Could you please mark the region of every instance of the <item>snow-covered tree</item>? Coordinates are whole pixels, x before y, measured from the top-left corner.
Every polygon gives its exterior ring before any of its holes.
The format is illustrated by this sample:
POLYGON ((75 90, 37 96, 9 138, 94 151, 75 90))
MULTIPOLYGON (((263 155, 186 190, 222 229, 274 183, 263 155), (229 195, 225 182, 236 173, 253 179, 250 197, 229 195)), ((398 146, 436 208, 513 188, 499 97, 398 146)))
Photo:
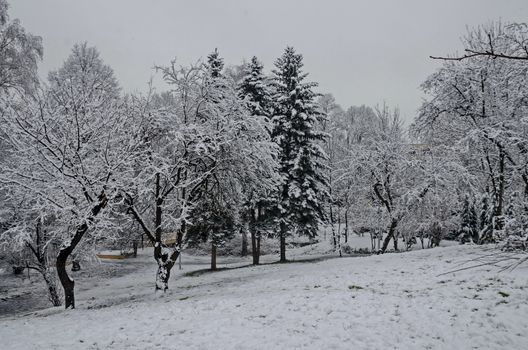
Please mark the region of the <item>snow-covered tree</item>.
POLYGON ((433 227, 439 227, 438 232, 446 229, 438 225, 450 215, 448 206, 440 206, 447 196, 457 195, 457 178, 455 174, 460 171, 457 163, 452 160, 450 156, 434 149, 426 144, 410 144, 404 137, 398 110, 391 111, 387 105, 375 108, 375 118, 369 133, 362 134, 360 138, 350 138, 356 142, 348 151, 348 155, 338 171, 337 183, 349 183, 345 190, 354 195, 352 202, 353 222, 362 229, 377 233, 380 223, 384 223, 383 231, 385 237, 379 252, 385 252, 391 239, 394 243, 394 249, 398 249, 398 238, 403 237, 406 242, 414 242, 420 227, 427 231, 433 227))
POLYGON ((61 298, 59 294, 56 276, 52 267, 54 245, 60 241, 56 236, 57 229, 56 225, 59 221, 54 218, 46 208, 46 204, 39 198, 34 198, 33 194, 25 189, 17 186, 1 186, 4 192, 2 216, 7 223, 4 232, 0 233, 0 246, 2 250, 17 254, 24 251, 27 258, 23 267, 35 270, 40 273, 46 284, 49 300, 55 306, 61 305, 61 298))
MULTIPOLYGON (((266 175, 267 183, 273 185, 266 188, 266 186, 254 186, 257 184, 245 180, 243 190, 246 200, 242 217, 247 222, 251 238, 251 243, 253 259, 253 264, 258 264, 260 255, 260 242, 262 233, 268 231, 271 226, 271 218, 273 217, 275 209, 275 188, 278 178, 274 171, 266 175)), ((263 72, 263 65, 254 57, 244 67, 244 74, 239 84, 239 95, 246 105, 250 115, 260 119, 268 126, 268 135, 271 135, 271 129, 272 125, 269 123, 271 110, 271 93, 267 78, 263 72)), ((276 158, 276 150, 272 150, 273 157, 276 158)))
POLYGON ((479 239, 478 218, 474 204, 469 197, 470 196, 465 196, 463 203, 462 211, 461 216, 461 221, 460 225, 461 227, 459 235, 461 242, 467 242, 472 241, 477 243, 479 239))
POLYGON ((208 55, 207 60, 207 67, 209 71, 210 76, 214 79, 219 78, 223 76, 224 63, 223 58, 220 57, 217 47, 213 52, 208 55))
POLYGON ((263 64, 254 56, 249 63, 244 64, 243 76, 239 84, 239 93, 241 98, 246 101, 247 107, 252 115, 260 116, 264 118, 270 115, 271 92, 266 77, 263 72, 263 64))
POLYGON ((66 272, 66 262, 85 237, 93 234, 108 235, 101 227, 105 222, 100 220, 105 208, 112 202, 116 193, 114 182, 135 144, 127 141, 132 130, 127 121, 127 113, 122 113, 119 89, 111 68, 104 64, 95 48, 82 44, 74 46, 71 54, 60 69, 50 73, 48 87, 10 101, 9 107, 2 115, 2 127, 10 131, 4 135, 4 142, 9 146, 8 162, 2 164, 0 182, 9 188, 13 186, 26 193, 35 205, 32 212, 25 216, 32 221, 19 220, 15 224, 23 227, 17 231, 23 234, 25 227, 35 226, 34 216, 44 218, 43 227, 49 217, 55 218, 52 226, 43 228, 60 243, 56 263, 57 271, 65 293, 65 308, 75 308, 74 281, 66 272))
MULTIPOLYGON (((125 179, 123 187, 131 215, 140 225, 154 247, 154 257, 158 264, 156 289, 167 290, 171 270, 190 234, 202 231, 193 229, 200 224, 201 209, 215 214, 214 224, 207 225, 207 230, 230 225, 219 224, 218 220, 226 219, 222 214, 227 208, 225 204, 236 203, 241 182, 250 178, 256 184, 262 172, 271 172, 274 161, 272 155, 273 145, 267 135, 267 126, 264 121, 249 114, 239 97, 234 83, 221 75, 213 77, 209 64, 177 68, 174 61, 169 67, 158 67, 171 88, 169 102, 167 106, 152 106, 148 97, 144 103, 144 113, 136 123, 143 125, 140 162, 131 162, 129 176, 125 179)), ((207 238, 213 238, 213 246, 218 243, 218 232, 207 231, 207 238)))
POLYGON ((422 136, 427 132, 429 138, 435 138, 436 142, 450 143, 459 147, 465 154, 464 164, 471 173, 480 178, 480 185, 474 190, 485 202, 481 211, 481 223, 486 223, 479 234, 479 241, 484 242, 496 241, 504 236, 504 223, 508 220, 505 213, 511 193, 517 192, 528 193, 528 174, 526 166, 527 162, 528 136, 525 119, 528 110, 527 89, 528 74, 527 61, 518 59, 507 59, 503 56, 519 56, 519 43, 526 40, 526 25, 493 23, 489 25, 471 29, 463 39, 469 56, 461 59, 449 60, 423 83, 422 88, 429 95, 415 122, 415 127, 421 130, 422 136))
POLYGON ((303 64, 303 56, 296 53, 292 47, 287 47, 283 55, 276 60, 274 72, 274 95, 273 136, 280 148, 279 161, 283 182, 279 191, 279 213, 278 217, 280 246, 280 261, 286 261, 285 246, 286 238, 295 233, 313 238, 317 235, 319 224, 324 216, 323 205, 324 199, 327 195, 327 181, 324 176, 324 167, 323 160, 327 157, 318 143, 326 136, 316 130, 317 119, 320 114, 316 101, 317 95, 313 90, 317 83, 304 83, 307 74, 302 72, 303 64))
POLYGON ((7 0, 0 0, 0 92, 6 92, 13 89, 24 91, 29 91, 34 89, 38 83, 37 66, 43 55, 43 49, 40 37, 27 33, 18 19, 9 21, 8 6, 7 0))
POLYGON ((340 125, 345 113, 341 107, 335 102, 335 98, 330 94, 325 94, 319 97, 318 102, 321 114, 318 121, 318 129, 329 136, 322 142, 322 146, 327 156, 326 163, 326 178, 328 179, 329 193, 327 197, 326 210, 326 218, 331 228, 333 245, 335 250, 341 254, 341 217, 344 216, 345 229, 344 233, 345 243, 348 239, 348 225, 346 204, 348 197, 346 187, 350 185, 349 181, 340 183, 335 181, 339 175, 340 163, 346 153, 347 146, 340 125))

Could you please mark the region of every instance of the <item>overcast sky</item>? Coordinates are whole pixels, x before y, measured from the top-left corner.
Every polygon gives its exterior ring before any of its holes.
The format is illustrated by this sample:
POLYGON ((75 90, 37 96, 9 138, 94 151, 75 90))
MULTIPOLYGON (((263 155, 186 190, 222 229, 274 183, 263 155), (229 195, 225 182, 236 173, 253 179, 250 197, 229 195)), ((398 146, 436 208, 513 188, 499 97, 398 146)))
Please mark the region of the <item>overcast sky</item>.
POLYGON ((439 65, 427 57, 432 54, 441 55, 461 50, 460 38, 468 25, 472 26, 499 19, 506 21, 528 21, 528 0, 520 0, 272 0, 83 0, 9 0, 11 7, 11 18, 19 18, 29 31, 43 38, 45 57, 41 68, 43 72, 60 67, 74 43, 85 41, 97 47, 106 63, 112 66, 124 89, 128 91, 144 91, 154 64, 165 64, 175 57, 183 65, 204 57, 217 46, 227 64, 236 64, 255 55, 264 62, 267 72, 286 46, 291 45, 304 55, 305 67, 310 80, 320 83, 320 92, 331 92, 342 106, 365 104, 373 105, 384 100, 393 105, 399 105, 406 120, 411 120, 422 99, 418 86, 439 65))

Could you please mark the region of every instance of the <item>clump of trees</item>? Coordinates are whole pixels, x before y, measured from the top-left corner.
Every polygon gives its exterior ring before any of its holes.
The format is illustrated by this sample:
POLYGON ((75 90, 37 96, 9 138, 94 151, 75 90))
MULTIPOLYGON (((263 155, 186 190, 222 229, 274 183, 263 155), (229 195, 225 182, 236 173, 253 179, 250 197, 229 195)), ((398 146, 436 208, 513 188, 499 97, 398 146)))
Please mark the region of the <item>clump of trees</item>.
POLYGON ((514 237, 526 237, 526 197, 528 193, 527 152, 528 140, 525 120, 528 110, 528 76, 526 56, 526 43, 528 39, 528 30, 525 24, 504 24, 499 22, 469 30, 464 38, 465 56, 443 58, 444 64, 422 84, 422 88, 429 97, 422 106, 413 126, 416 136, 425 142, 447 146, 459 153, 459 162, 474 179, 465 189, 465 193, 457 199, 462 219, 461 235, 478 243, 495 242, 514 237))
MULTIPOLYGON (((241 71, 240 80, 225 71, 218 49, 209 55, 207 61, 184 67, 177 66, 176 62, 158 68, 170 89, 160 93, 151 91, 145 95, 123 95, 111 68, 104 63, 96 49, 84 43, 75 46, 61 68, 49 73, 47 81, 38 81, 35 57, 40 59, 42 52, 39 39, 26 34, 15 20, 15 28, 1 33, 5 36, 16 34, 19 45, 2 53, 1 59, 16 62, 18 71, 33 73, 25 80, 3 80, 1 112, 3 157, 0 172, 1 193, 5 208, 2 218, 5 225, 1 237, 3 250, 29 249, 33 254, 31 266, 41 272, 48 285, 50 298, 56 306, 60 300, 50 262, 54 260, 58 278, 63 288, 66 308, 75 308, 75 283, 65 268, 75 255, 123 237, 123 225, 136 224, 154 247, 153 254, 158 266, 155 286, 157 290, 167 290, 171 270, 185 245, 198 239, 211 242, 212 269, 216 269, 216 249, 234 234, 242 231, 246 225, 250 232, 255 265, 259 263, 260 237, 280 226, 278 212, 297 230, 287 230, 315 235, 322 215, 315 205, 325 192, 313 181, 318 178, 317 157, 325 158, 316 145, 315 116, 317 112, 312 84, 291 84, 302 79, 302 57, 289 48, 278 62, 277 78, 273 81, 263 74, 263 68, 256 58, 241 71), (291 179, 277 169, 295 160, 295 175, 291 179), (278 203, 284 186, 292 188, 292 200, 278 203), (306 206, 315 213, 300 210, 306 206), (297 129, 292 133, 291 120, 297 129)), ((1 24, 6 27, 8 18, 4 15, 1 24)), ((281 255, 285 257, 284 234, 281 255)))

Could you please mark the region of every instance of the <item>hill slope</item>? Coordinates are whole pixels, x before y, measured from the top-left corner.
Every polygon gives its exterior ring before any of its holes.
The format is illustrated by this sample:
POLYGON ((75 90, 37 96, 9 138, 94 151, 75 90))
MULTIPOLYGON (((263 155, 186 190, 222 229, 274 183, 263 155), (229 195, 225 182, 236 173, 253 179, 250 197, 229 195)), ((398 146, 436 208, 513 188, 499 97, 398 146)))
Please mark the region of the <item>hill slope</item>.
POLYGON ((211 273, 198 274, 194 277, 174 276, 169 293, 155 295, 152 289, 153 267, 139 269, 137 273, 106 281, 104 287, 79 293, 79 308, 72 311, 50 309, 30 315, 0 319, 0 338, 5 349, 51 348, 100 349, 176 349, 443 349, 528 349, 528 282, 527 265, 513 271, 498 273, 498 268, 486 266, 438 276, 442 273, 454 270, 459 263, 486 253, 481 247, 459 246, 412 252, 404 254, 334 259, 319 262, 280 264, 241 268, 211 273))

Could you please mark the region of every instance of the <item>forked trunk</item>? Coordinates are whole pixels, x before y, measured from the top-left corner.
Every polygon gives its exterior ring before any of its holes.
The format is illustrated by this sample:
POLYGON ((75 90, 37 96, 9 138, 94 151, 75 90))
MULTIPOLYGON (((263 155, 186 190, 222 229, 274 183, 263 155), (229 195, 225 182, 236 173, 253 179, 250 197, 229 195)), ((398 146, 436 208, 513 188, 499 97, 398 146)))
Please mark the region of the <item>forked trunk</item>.
POLYGON ((65 304, 65 308, 75 308, 74 285, 74 281, 68 275, 66 269, 66 263, 68 258, 79 243, 88 230, 88 221, 93 221, 94 219, 107 204, 107 200, 104 190, 98 197, 98 203, 93 206, 89 217, 81 224, 77 228, 71 240, 63 245, 60 249, 56 259, 56 267, 59 278, 64 290, 65 304))

